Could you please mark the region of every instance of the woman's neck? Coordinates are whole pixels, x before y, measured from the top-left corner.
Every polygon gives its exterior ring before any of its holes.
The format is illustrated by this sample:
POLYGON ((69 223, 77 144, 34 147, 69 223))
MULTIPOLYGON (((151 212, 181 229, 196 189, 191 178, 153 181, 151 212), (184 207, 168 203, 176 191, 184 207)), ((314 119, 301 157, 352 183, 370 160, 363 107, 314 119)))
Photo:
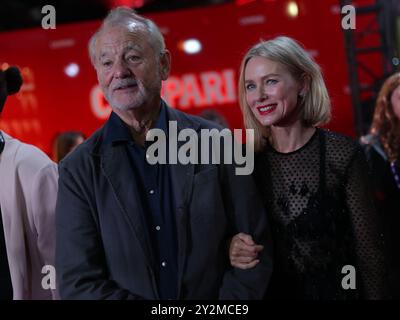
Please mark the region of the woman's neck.
POLYGON ((269 139, 270 143, 276 151, 283 153, 289 153, 297 150, 304 146, 310 139, 316 130, 315 127, 305 127, 300 120, 289 126, 281 127, 283 126, 271 126, 271 134, 269 139))

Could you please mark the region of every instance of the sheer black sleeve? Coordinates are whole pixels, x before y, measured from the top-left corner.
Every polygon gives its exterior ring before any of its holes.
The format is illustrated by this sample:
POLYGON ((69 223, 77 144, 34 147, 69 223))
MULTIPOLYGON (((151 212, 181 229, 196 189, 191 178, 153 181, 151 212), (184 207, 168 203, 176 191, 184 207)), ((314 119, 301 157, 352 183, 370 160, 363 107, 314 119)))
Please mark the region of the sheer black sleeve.
POLYGON ((383 241, 378 216, 374 207, 373 196, 370 180, 369 168, 361 147, 357 147, 347 170, 347 178, 345 190, 346 194, 346 202, 349 210, 355 241, 355 246, 358 264, 357 275, 357 284, 361 280, 362 286, 364 290, 364 298, 369 299, 383 299, 385 296, 385 266, 383 252, 383 241))

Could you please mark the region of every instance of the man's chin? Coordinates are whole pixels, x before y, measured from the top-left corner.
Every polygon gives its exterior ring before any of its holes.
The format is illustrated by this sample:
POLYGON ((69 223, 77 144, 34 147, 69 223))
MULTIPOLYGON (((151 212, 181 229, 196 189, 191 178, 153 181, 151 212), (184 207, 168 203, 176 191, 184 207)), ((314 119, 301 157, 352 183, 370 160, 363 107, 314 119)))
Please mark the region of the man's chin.
POLYGON ((134 104, 130 103, 132 104, 117 104, 111 105, 113 110, 117 110, 121 112, 125 112, 132 111, 141 107, 141 105, 139 104, 134 104))

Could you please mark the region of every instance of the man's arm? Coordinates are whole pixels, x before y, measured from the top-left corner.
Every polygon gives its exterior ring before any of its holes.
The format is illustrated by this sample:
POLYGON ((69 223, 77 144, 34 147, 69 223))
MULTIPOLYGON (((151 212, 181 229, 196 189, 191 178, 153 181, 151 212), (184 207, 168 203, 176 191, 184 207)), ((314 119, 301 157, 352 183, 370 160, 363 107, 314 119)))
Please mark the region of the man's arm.
POLYGON ((251 235, 255 243, 265 247, 258 255, 260 261, 255 267, 244 270, 232 267, 228 269, 224 276, 223 283, 220 292, 220 299, 262 299, 267 288, 272 271, 272 247, 269 229, 267 223, 267 216, 264 208, 255 186, 252 176, 235 175, 235 167, 232 165, 223 165, 222 182, 226 210, 230 217, 232 236, 237 233, 242 232, 251 235))
POLYGON ((125 299, 130 300, 142 298, 124 289, 122 289, 113 281, 108 279, 108 273, 102 244, 94 213, 95 209, 88 199, 88 194, 83 185, 79 183, 67 169, 61 163, 59 171, 59 186, 56 210, 56 260, 57 276, 60 295, 62 299, 125 299))

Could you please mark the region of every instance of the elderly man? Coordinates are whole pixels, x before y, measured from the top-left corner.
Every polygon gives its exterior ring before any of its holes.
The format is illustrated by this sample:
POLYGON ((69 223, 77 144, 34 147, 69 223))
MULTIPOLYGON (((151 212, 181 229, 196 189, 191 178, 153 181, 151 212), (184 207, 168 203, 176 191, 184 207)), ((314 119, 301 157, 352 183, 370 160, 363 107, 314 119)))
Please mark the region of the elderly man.
MULTIPOLYGON (((35 147, 24 143, 0 131, 0 251, 0 298, 29 299, 52 299, 57 298, 54 267, 55 261, 55 212, 58 174, 57 165, 48 158, 42 151, 35 147)), ((18 92, 22 83, 22 79, 17 68, 11 67, 4 72, 0 70, 0 115, 8 95, 18 92)))
POLYGON ((254 269, 240 270, 229 266, 228 248, 230 236, 242 231, 250 234, 262 245, 266 246, 268 238, 264 213, 250 176, 235 176, 233 164, 150 164, 146 159, 146 151, 150 144, 145 137, 151 127, 166 131, 170 120, 177 123, 178 131, 191 128, 200 142, 200 129, 212 129, 216 126, 202 119, 184 114, 167 106, 160 96, 162 81, 167 79, 170 69, 170 54, 165 48, 163 37, 154 22, 138 15, 128 8, 118 8, 111 11, 89 44, 90 55, 102 90, 113 111, 105 125, 80 146, 61 163, 56 217, 57 231, 57 272, 61 297, 65 299, 259 299, 263 297, 271 272, 270 247, 263 250, 259 257, 260 262, 254 269))

